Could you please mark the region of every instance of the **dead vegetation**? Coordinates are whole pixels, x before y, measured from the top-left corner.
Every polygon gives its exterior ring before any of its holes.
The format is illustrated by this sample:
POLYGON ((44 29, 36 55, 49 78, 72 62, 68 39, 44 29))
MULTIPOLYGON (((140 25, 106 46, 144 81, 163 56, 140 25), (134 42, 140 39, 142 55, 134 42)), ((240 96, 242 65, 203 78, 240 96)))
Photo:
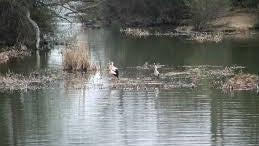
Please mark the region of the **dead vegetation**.
POLYGON ((120 32, 124 33, 128 36, 139 37, 146 37, 154 34, 151 33, 151 32, 146 29, 142 28, 129 28, 131 27, 123 29, 121 27, 120 32))
POLYGON ((206 42, 215 42, 217 43, 222 41, 223 39, 224 33, 222 32, 194 32, 190 34, 190 39, 193 40, 197 41, 201 43, 206 42))
POLYGON ((46 73, 40 72, 42 73, 36 72, 34 72, 27 75, 11 73, 8 73, 4 75, 0 75, 0 89, 3 90, 21 90, 34 89, 38 89, 46 86, 50 83, 54 81, 60 77, 60 75, 56 72, 44 72, 46 73))
POLYGON ((159 65, 159 69, 161 76, 158 78, 153 75, 153 69, 149 66, 143 66, 131 67, 127 67, 120 71, 121 75, 118 81, 113 81, 111 76, 107 72, 99 70, 93 74, 74 72, 72 73, 59 71, 53 72, 54 71, 44 72, 34 72, 27 75, 20 74, 10 73, 4 75, 0 75, 0 89, 4 91, 5 90, 18 90, 37 89, 47 87, 59 79, 65 82, 65 89, 70 90, 68 89, 97 88, 102 89, 113 88, 127 90, 145 90, 157 88, 167 89, 182 88, 191 88, 189 89, 197 88, 203 86, 204 81, 206 82, 206 86, 208 86, 213 89, 226 90, 230 91, 243 90, 253 90, 258 88, 259 78, 257 75, 239 73, 244 68, 240 67, 234 67, 212 66, 194 66, 172 67, 163 65, 159 65))
POLYGON ((224 37, 224 33, 220 31, 214 32, 206 32, 194 31, 191 29, 189 29, 190 27, 187 27, 188 29, 185 29, 186 27, 177 27, 176 29, 167 31, 166 32, 162 32, 159 30, 155 30, 151 28, 130 28, 120 29, 120 31, 121 33, 127 35, 125 36, 140 38, 151 36, 167 36, 171 37, 184 36, 189 40, 193 40, 201 43, 206 42, 215 42, 217 43, 222 41, 224 37))
MULTIPOLYGON (((0 90, 18 90, 37 89, 45 87, 49 85, 57 79, 61 79, 65 78, 66 71, 61 74, 56 72, 51 71, 47 71, 43 70, 45 71, 33 72, 29 74, 26 73, 24 74, 8 73, 0 75, 0 90)), ((64 68, 65 70, 74 71, 80 71, 87 72, 92 70, 96 70, 95 66, 91 64, 87 49, 84 45, 73 45, 69 46, 68 46, 64 52, 63 61, 64 68)), ((5 49, 7 51, 0 53, 0 60, 3 62, 7 62, 9 59, 26 55, 30 55, 30 54, 26 47, 20 44, 19 44, 15 46, 14 47, 5 49)))
POLYGON ((0 64, 3 63, 9 62, 7 61, 13 58, 17 58, 19 57, 30 56, 31 54, 31 53, 27 48, 26 46, 19 43, 15 44, 17 45, 10 47, 0 49, 2 50, 6 50, 0 53, 0 64))
POLYGON ((241 74, 238 74, 231 78, 223 85, 223 89, 232 90, 251 90, 256 89, 258 88, 259 78, 257 75, 249 74, 239 73, 241 74))
POLYGON ((152 73, 153 69, 149 67, 145 64, 143 67, 129 68, 124 69, 124 72, 121 72, 121 77, 119 81, 112 86, 116 88, 129 89, 141 89, 162 88, 166 89, 179 88, 196 88, 203 85, 203 81, 207 82, 206 86, 208 85, 211 89, 228 90, 232 91, 239 90, 253 90, 258 88, 259 78, 257 75, 250 74, 246 73, 246 74, 241 71, 245 68, 241 66, 222 67, 224 66, 185 66, 178 68, 169 67, 162 64, 159 69, 160 77, 156 78, 152 73))
POLYGON ((64 70, 73 71, 81 71, 88 72, 86 71, 96 70, 96 67, 92 64, 91 63, 90 58, 88 52, 88 48, 82 45, 70 45, 69 47, 68 45, 64 52, 63 57, 63 66, 64 70))

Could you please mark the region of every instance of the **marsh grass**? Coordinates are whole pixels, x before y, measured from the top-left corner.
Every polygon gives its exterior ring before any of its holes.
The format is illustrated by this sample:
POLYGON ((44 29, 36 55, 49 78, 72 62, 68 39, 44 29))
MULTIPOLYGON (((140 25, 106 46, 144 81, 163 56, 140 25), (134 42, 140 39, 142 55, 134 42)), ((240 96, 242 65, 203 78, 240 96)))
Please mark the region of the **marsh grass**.
POLYGON ((86 72, 96 70, 96 68, 95 66, 91 64, 90 58, 88 52, 88 48, 83 45, 70 45, 65 49, 63 57, 63 66, 64 70, 71 71, 82 71, 86 72))

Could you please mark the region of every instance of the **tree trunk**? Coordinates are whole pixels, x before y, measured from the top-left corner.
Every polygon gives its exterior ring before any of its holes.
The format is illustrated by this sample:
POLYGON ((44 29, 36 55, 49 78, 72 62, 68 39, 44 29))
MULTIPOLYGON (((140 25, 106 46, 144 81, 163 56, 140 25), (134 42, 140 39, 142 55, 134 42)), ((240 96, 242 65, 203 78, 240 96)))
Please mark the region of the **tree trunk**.
POLYGON ((28 10, 26 10, 26 16, 28 20, 32 25, 35 32, 35 38, 36 36, 35 41, 35 45, 36 49, 39 49, 40 37, 40 31, 39 27, 35 21, 30 18, 30 11, 28 10))

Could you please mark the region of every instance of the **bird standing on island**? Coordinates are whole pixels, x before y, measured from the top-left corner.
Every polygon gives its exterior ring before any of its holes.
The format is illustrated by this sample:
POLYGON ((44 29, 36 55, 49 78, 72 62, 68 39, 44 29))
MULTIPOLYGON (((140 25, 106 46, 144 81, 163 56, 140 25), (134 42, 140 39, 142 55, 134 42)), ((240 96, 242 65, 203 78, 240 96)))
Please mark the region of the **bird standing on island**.
POLYGON ((117 67, 115 67, 113 62, 110 62, 108 63, 109 73, 118 78, 119 78, 119 72, 117 67))
POLYGON ((159 77, 160 74, 158 70, 157 71, 157 67, 155 63, 154 64, 154 75, 157 77, 159 77))

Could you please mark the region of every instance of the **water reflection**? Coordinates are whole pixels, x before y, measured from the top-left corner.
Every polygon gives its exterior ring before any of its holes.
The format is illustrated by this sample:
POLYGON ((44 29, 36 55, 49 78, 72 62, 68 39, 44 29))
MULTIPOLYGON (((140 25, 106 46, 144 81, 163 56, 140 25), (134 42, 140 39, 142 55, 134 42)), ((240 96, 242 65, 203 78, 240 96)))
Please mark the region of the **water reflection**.
POLYGON ((211 110, 212 115, 211 119, 212 123, 212 139, 214 143, 218 145, 231 144, 232 141, 239 142, 240 145, 258 145, 258 135, 257 131, 259 130, 256 120, 258 120, 258 104, 253 102, 258 102, 258 96, 250 93, 242 93, 240 94, 236 94, 232 97, 225 98, 224 95, 219 96, 218 94, 212 94, 213 99, 211 103, 212 111, 211 110), (225 138, 228 137, 228 139, 225 138))
POLYGON ((155 91, 127 91, 116 89, 103 90, 89 89, 77 89, 68 93, 61 86, 54 89, 49 89, 37 91, 30 91, 26 93, 15 93, 1 98, 1 135, 1 145, 81 145, 104 145, 144 145, 172 145, 170 144, 183 145, 254 145, 258 145, 258 122, 259 118, 258 111, 258 95, 244 94, 226 98, 226 95, 218 92, 212 92, 206 89, 202 91, 181 89, 173 90, 161 90, 158 97, 155 91))

